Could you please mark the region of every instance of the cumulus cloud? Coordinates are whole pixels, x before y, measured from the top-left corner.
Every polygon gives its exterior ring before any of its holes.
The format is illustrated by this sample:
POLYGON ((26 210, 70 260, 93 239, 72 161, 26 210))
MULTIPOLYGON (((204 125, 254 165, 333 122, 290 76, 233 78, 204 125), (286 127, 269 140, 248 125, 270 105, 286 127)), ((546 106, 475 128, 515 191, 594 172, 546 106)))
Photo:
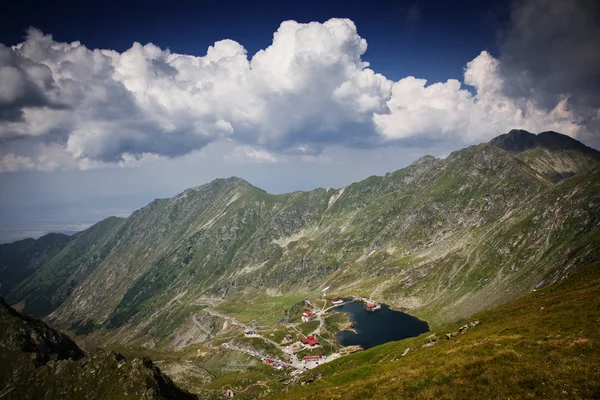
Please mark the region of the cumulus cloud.
POLYGON ((227 140, 235 144, 236 150, 228 157, 246 162, 277 162, 289 154, 312 159, 328 146, 364 147, 423 140, 435 141, 450 140, 465 144, 483 140, 516 127, 538 131, 552 129, 577 136, 589 128, 571 108, 570 93, 558 91, 557 100, 549 107, 534 96, 516 96, 508 92, 502 61, 485 52, 466 64, 464 81, 452 80, 427 85, 425 80, 410 76, 395 82, 372 70, 363 58, 368 46, 351 20, 332 19, 324 23, 285 21, 274 34, 272 44, 250 58, 242 45, 232 40, 222 40, 209 47, 205 56, 176 54, 153 45, 136 43, 122 54, 112 50, 89 49, 79 42, 60 43, 36 29, 30 29, 24 42, 12 47, 0 46, 0 171, 78 169, 135 164, 137 160, 155 157, 177 157, 203 148, 211 143, 227 140), (464 89, 463 84, 472 86, 473 92, 464 89))
POLYGON ((375 114, 374 119, 378 128, 387 140, 406 139, 415 137, 436 139, 445 138, 471 143, 491 137, 517 127, 536 132, 547 130, 555 130, 576 137, 581 128, 570 111, 566 107, 566 97, 549 112, 539 107, 532 98, 523 103, 516 101, 504 94, 504 80, 499 72, 499 61, 484 51, 468 64, 464 72, 464 83, 474 88, 475 94, 461 87, 461 82, 453 79, 447 81, 426 86, 426 80, 408 77, 394 83, 391 99, 387 102, 390 112, 385 114, 375 114))

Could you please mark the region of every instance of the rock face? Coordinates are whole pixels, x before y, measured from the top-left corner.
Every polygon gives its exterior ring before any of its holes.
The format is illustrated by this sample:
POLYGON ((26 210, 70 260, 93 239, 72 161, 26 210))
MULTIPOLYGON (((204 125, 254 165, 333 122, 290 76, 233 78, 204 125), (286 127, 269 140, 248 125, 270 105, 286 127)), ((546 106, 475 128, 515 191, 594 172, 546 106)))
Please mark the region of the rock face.
POLYGON ((488 144, 502 149, 512 154, 517 154, 540 147, 550 149, 561 151, 572 150, 577 150, 596 158, 600 157, 600 152, 586 146, 580 142, 568 136, 552 131, 543 132, 536 135, 524 130, 514 129, 507 133, 499 136, 491 140, 488 144))
POLYGON ((143 344, 168 338, 193 327, 189 310, 200 298, 244 302, 269 293, 300 296, 318 294, 327 285, 340 296, 358 294, 376 299, 424 318, 433 327, 464 318, 564 277, 580 265, 600 257, 600 158, 597 152, 568 137, 552 132, 535 135, 522 131, 513 131, 489 142, 455 152, 443 160, 427 156, 401 170, 381 176, 374 176, 340 189, 323 189, 279 195, 269 194, 238 178, 220 179, 186 191, 170 199, 157 199, 125 219, 109 218, 74 236, 54 258, 8 289, 7 298, 12 303, 22 302, 24 313, 45 318, 60 328, 82 334, 100 333, 111 341, 143 344))
POLYGON ((508 133, 499 136, 490 141, 490 144, 494 146, 502 149, 512 154, 518 154, 524 151, 530 150, 535 148, 539 145, 537 140, 537 136, 524 130, 514 129, 508 133))
POLYGON ((0 319, 1 323, 0 332, 0 347, 2 351, 11 352, 22 352, 31 354, 31 358, 35 365, 42 365, 52 360, 81 359, 84 355, 83 351, 67 336, 48 327, 44 322, 21 315, 9 306, 0 297, 0 319))
POLYGON ((2 362, 0 368, 0 396, 4 399, 32 399, 36 398, 53 399, 108 399, 121 398, 144 399, 193 399, 194 397, 180 390, 147 359, 128 361, 118 353, 101 350, 96 350, 86 355, 74 342, 65 335, 47 326, 44 322, 23 316, 11 308, 0 297, 0 358, 2 362))

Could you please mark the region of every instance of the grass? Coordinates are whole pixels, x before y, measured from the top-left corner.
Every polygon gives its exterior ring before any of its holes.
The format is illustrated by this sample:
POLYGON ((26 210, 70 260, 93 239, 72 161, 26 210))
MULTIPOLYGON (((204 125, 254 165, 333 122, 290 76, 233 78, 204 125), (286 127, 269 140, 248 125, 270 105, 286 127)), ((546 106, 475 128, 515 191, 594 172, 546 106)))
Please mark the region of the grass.
POLYGON ((214 308, 218 312, 234 317, 241 322, 248 324, 255 320, 258 325, 272 325, 285 317, 285 311, 290 310, 292 306, 305 298, 303 295, 290 295, 286 296, 270 297, 263 294, 259 294, 250 297, 239 295, 230 299, 214 308))
POLYGON ((277 398, 302 399, 361 399, 372 398, 385 399, 408 398, 431 399, 470 398, 502 399, 537 398, 551 399, 578 398, 600 398, 600 262, 584 268, 566 280, 530 294, 518 300, 476 315, 472 320, 479 320, 480 324, 449 340, 444 338, 445 333, 456 331, 460 324, 429 332, 416 338, 390 343, 348 356, 320 367, 301 376, 303 382, 315 381, 277 395, 277 398), (432 333, 439 339, 430 347, 423 347, 432 333), (402 357, 406 349, 410 349, 406 356, 402 357))
POLYGON ((306 322, 300 324, 295 327, 301 332, 303 336, 306 336, 316 330, 319 325, 319 320, 317 319, 313 319, 313 320, 306 322))

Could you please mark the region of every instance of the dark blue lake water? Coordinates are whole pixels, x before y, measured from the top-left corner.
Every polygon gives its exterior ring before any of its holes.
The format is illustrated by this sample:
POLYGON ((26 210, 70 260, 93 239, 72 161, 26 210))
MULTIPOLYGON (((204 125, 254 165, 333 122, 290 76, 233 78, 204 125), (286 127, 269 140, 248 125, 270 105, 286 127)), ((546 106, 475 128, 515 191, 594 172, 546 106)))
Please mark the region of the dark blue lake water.
POLYGON ((339 332, 336 336, 339 343, 344 346, 359 345, 366 349, 392 341, 396 341, 411 337, 415 337, 429 330, 428 324, 415 317, 402 312, 392 310, 386 305, 382 304, 382 310, 375 312, 367 312, 363 310, 364 303, 351 303, 334 309, 336 312, 345 312, 354 323, 354 328, 358 333, 346 331, 339 332))

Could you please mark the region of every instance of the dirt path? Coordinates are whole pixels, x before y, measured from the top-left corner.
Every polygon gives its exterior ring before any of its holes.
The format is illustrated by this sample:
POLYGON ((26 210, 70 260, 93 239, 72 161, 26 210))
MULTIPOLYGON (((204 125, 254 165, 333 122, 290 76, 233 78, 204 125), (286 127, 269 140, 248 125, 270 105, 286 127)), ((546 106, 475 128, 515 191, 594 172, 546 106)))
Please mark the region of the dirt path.
POLYGON ((228 388, 234 392, 243 393, 245 392, 252 387, 257 386, 262 386, 268 388, 266 389, 270 389, 270 388, 267 383, 260 381, 246 387, 246 388, 238 390, 237 391, 232 388, 234 387, 230 384, 227 384, 225 385, 220 389, 225 390, 228 388))
POLYGON ((236 325, 240 326, 244 328, 248 328, 250 327, 240 322, 234 318, 230 316, 225 315, 215 311, 208 308, 206 308, 202 311, 204 311, 210 314, 210 315, 219 317, 225 319, 229 320, 232 323, 236 325))
POLYGON ((208 336, 207 339, 210 340, 212 336, 212 333, 200 323, 197 319, 197 314, 193 314, 192 316, 192 320, 195 325, 208 336))

